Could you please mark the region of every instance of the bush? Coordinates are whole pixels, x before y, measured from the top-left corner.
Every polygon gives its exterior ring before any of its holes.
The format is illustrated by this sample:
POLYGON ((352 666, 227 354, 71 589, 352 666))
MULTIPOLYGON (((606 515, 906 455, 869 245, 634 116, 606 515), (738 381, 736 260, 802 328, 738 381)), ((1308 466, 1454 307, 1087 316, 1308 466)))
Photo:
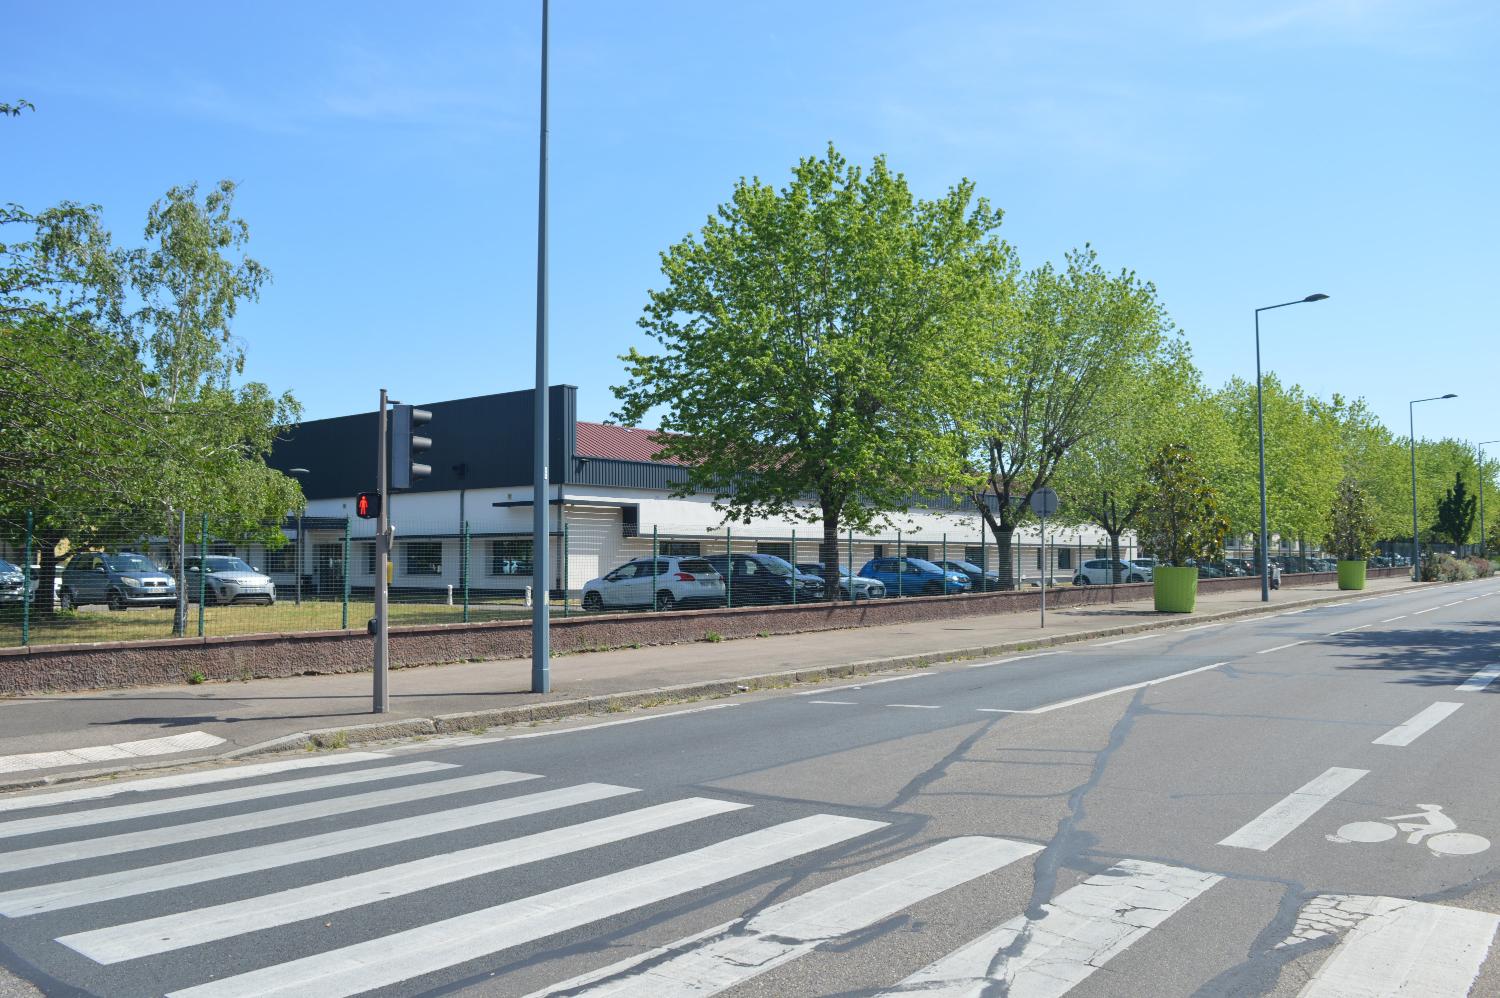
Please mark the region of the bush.
POLYGON ((1444 554, 1437 556, 1436 560, 1428 559, 1424 564, 1423 579, 1427 581, 1459 582, 1472 580, 1480 577, 1478 569, 1473 560, 1456 558, 1450 555, 1444 554))
POLYGON ((1476 556, 1470 556, 1468 559, 1469 563, 1473 565, 1476 572, 1476 577, 1481 578, 1487 578, 1494 575, 1494 568, 1491 562, 1487 559, 1476 556))

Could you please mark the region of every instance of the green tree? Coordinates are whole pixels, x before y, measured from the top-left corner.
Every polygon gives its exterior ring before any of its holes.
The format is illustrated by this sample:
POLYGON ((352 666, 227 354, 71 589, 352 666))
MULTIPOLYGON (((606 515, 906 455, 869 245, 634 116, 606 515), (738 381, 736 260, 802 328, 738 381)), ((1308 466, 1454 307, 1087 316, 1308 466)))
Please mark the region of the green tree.
POLYGON ((1456 546, 1466 545, 1472 531, 1477 509, 1477 499, 1468 490, 1461 473, 1455 472, 1454 483, 1437 503, 1436 520, 1432 529, 1438 535, 1452 541, 1456 546))
POLYGON ((630 381, 614 389, 621 406, 615 416, 632 426, 659 409, 662 453, 685 462, 687 478, 678 493, 708 492, 728 520, 775 514, 822 524, 821 554, 829 596, 837 593, 838 533, 845 525, 866 531, 919 496, 960 489, 965 464, 953 441, 953 416, 971 385, 971 343, 1010 268, 1010 252, 995 235, 1001 216, 963 180, 936 200, 915 199, 904 178, 878 157, 867 172, 851 165, 830 145, 826 157, 802 159, 780 191, 758 179, 742 180, 696 235, 690 235, 661 255, 665 287, 651 292, 639 325, 660 349, 650 354, 633 348, 624 356, 630 381))
POLYGON ((1352 478, 1345 478, 1340 484, 1330 515, 1330 527, 1323 546, 1341 560, 1359 561, 1367 558, 1378 535, 1378 524, 1375 505, 1369 493, 1352 478))
POLYGON ((1147 469, 1147 498, 1140 517, 1140 539, 1142 547, 1168 565, 1183 566, 1193 561, 1212 561, 1222 557, 1224 537, 1229 529, 1229 522, 1220 511, 1218 493, 1197 463, 1193 450, 1187 443, 1179 441, 1165 445, 1159 450, 1147 469))
POLYGON ((1076 446, 1100 433, 1115 418, 1110 406, 1162 349, 1172 329, 1153 285, 1128 272, 1106 274, 1091 246, 1068 254, 1061 272, 1047 264, 1025 274, 1013 296, 1000 302, 984 334, 969 395, 969 417, 956 422, 977 428, 960 436, 975 482, 969 493, 996 537, 1001 586, 1014 587, 1012 546, 1015 529, 1030 516, 1027 497, 1051 483, 1064 457, 1076 446))

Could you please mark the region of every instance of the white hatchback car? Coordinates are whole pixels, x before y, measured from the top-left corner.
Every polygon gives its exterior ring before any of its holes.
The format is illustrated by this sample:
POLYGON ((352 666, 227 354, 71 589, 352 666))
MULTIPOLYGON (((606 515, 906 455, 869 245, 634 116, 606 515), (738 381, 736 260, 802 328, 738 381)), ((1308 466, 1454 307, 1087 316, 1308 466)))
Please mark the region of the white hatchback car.
POLYGON ((725 601, 725 586, 723 578, 708 561, 700 556, 660 556, 654 560, 649 557, 628 562, 602 577, 591 580, 582 589, 582 604, 585 610, 653 607, 662 610, 691 606, 720 607, 725 601))
POLYGON ((1122 582, 1136 583, 1150 581, 1152 577, 1151 568, 1142 566, 1136 562, 1127 562, 1110 559, 1092 559, 1084 562, 1072 581, 1075 586, 1113 584, 1117 578, 1122 582))

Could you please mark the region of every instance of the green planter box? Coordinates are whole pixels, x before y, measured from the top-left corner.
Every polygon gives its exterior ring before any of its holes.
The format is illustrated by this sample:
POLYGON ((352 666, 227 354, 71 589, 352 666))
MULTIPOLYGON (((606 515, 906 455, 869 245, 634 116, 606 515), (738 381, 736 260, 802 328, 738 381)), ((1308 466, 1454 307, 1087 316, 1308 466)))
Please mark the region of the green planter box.
POLYGON ((1366 587, 1367 565, 1366 560, 1340 560, 1337 564, 1338 588, 1342 590, 1362 590, 1366 587))
POLYGON ((1191 613, 1195 609, 1198 575, 1196 567, 1170 567, 1156 566, 1153 576, 1154 600, 1156 612, 1167 612, 1191 613))

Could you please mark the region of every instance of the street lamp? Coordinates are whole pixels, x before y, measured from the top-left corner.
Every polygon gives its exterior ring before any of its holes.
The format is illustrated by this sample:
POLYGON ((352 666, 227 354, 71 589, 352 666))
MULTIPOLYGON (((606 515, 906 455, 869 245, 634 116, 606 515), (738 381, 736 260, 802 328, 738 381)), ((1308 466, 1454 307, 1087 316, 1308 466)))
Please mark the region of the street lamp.
MULTIPOLYGON (((297 518, 297 539, 295 551, 296 557, 295 575, 296 579, 296 591, 295 605, 300 607, 302 599, 302 570, 305 551, 303 540, 303 518, 306 506, 305 495, 304 500, 298 511, 297 518)), ((288 469, 287 474, 302 477, 310 474, 309 469, 297 467, 288 469)))
POLYGON ((1417 505, 1414 422, 1414 405, 1421 402, 1452 399, 1458 397, 1454 392, 1445 395, 1409 401, 1409 434, 1411 461, 1411 482, 1413 533, 1413 582, 1420 582, 1420 547, 1417 505))
POLYGON ((1485 528, 1484 495, 1484 487, 1486 474, 1484 460, 1484 445, 1500 443, 1500 440, 1491 440, 1478 443, 1479 465, 1479 509, 1480 531, 1480 557, 1487 557, 1487 542, 1485 528))
POLYGON ((1260 529, 1260 549, 1262 602, 1269 602, 1269 564, 1267 499, 1264 426, 1259 328, 1259 316, 1261 312, 1296 304, 1316 302, 1329 298, 1327 294, 1315 293, 1297 300, 1255 309, 1255 332, 1257 379, 1257 408, 1259 451, 1260 529))

